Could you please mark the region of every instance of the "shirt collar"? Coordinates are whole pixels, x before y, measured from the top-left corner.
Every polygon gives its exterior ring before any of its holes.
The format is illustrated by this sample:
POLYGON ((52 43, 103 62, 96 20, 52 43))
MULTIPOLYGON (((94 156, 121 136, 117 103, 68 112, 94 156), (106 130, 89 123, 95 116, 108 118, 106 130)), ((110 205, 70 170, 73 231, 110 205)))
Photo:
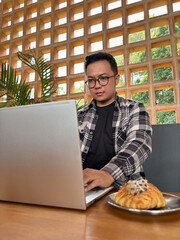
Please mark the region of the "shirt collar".
MULTIPOLYGON (((96 109, 96 102, 94 98, 90 103, 89 105, 89 109, 92 108, 96 109)), ((120 98, 117 93, 116 91, 115 104, 115 105, 119 102, 120 104, 120 98)))

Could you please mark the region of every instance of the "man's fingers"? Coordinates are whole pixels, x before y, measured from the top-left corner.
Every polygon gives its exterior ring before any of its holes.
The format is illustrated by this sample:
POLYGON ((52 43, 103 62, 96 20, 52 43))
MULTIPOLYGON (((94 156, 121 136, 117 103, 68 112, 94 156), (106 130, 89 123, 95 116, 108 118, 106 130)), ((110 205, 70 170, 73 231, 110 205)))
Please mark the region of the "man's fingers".
POLYGON ((98 184, 96 184, 96 181, 92 181, 92 182, 88 184, 85 188, 85 191, 88 191, 98 186, 98 184))
POLYGON ((106 172, 100 170, 90 169, 85 169, 84 172, 84 184, 87 184, 86 188, 85 186, 85 191, 88 191, 95 187, 99 186, 100 187, 104 187, 102 188, 108 187, 112 184, 114 180, 110 174, 106 172))
POLYGON ((88 191, 94 188, 95 187, 99 186, 98 175, 98 173, 99 171, 92 169, 88 169, 88 168, 84 170, 84 182, 85 186, 87 183, 87 186, 85 187, 85 191, 88 191))
POLYGON ((88 174, 89 171, 85 169, 84 172, 84 184, 89 184, 92 180, 93 182, 94 178, 93 174, 88 174), (86 171, 85 172, 85 170, 86 170, 86 171))

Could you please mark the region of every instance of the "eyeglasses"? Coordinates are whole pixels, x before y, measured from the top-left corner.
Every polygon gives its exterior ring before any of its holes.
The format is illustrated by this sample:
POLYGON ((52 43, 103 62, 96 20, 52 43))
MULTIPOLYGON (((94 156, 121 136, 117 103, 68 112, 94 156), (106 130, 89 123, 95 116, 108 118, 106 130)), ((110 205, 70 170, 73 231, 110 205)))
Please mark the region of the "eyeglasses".
POLYGON ((98 83, 102 86, 106 86, 108 83, 110 78, 116 76, 114 75, 110 76, 100 76, 96 79, 97 78, 91 78, 91 79, 89 78, 85 83, 88 87, 90 89, 94 88, 96 84, 96 81, 98 81, 98 83))

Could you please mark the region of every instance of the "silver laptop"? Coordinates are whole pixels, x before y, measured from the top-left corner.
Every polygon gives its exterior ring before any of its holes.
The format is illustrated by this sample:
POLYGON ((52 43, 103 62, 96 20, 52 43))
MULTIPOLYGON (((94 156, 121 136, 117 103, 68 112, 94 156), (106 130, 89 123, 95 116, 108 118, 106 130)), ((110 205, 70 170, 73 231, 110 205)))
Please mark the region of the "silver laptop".
POLYGON ((92 195, 86 196, 84 189, 82 163, 81 157, 77 116, 75 99, 66 101, 46 103, 15 107, 0 109, 0 200, 43 205, 79 209, 85 209, 92 203, 109 191, 112 188, 95 190, 92 195))

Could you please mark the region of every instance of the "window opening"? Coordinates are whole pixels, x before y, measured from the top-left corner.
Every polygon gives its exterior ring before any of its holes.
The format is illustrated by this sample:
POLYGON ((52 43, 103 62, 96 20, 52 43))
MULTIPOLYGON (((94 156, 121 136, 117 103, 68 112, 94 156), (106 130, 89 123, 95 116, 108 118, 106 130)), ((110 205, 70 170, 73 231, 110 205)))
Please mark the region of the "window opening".
POLYGON ((129 34, 129 43, 131 43, 145 40, 145 30, 141 31, 132 33, 129 34))
POLYGON ((164 43, 160 42, 162 43, 155 45, 157 44, 152 45, 151 51, 152 55, 152 59, 156 59, 165 58, 171 56, 171 45, 170 47, 169 43, 164 43))
POLYGON ((136 85, 141 84, 148 83, 148 71, 146 70, 142 71, 132 72, 131 75, 131 83, 132 85, 136 85))
POLYGON ((67 94, 67 84, 65 83, 60 83, 62 84, 58 84, 58 95, 63 95, 67 94))
POLYGON ((141 50, 139 51, 134 52, 136 51, 132 52, 130 52, 130 60, 129 58, 130 64, 138 63, 146 61, 146 50, 141 50))
POLYGON ((144 20, 144 11, 140 11, 142 12, 135 13, 128 16, 128 22, 129 24, 143 20, 144 20))
POLYGON ((138 91, 140 92, 136 92, 132 93, 132 99, 136 101, 140 102, 144 104, 144 106, 149 106, 149 91, 138 91))
POLYGON ((175 102, 174 97, 174 89, 172 88, 168 88, 166 89, 161 89, 155 90, 155 104, 170 104, 175 102))
POLYGON ((58 77, 62 77, 67 76, 67 66, 60 66, 62 67, 58 67, 58 77))
POLYGON ((127 0, 127 4, 131 4, 142 1, 143 0, 127 0))
POLYGON ((172 124, 176 123, 176 111, 158 111, 156 114, 157 125, 158 124, 172 124))
POLYGON ((74 74, 76 74, 84 72, 84 62, 79 62, 81 63, 75 63, 74 66, 74 74))
POLYGON ((176 2, 174 3, 173 4, 173 10, 174 12, 179 11, 180 11, 180 2, 176 2))
POLYGON ((149 10, 149 17, 151 18, 159 16, 166 14, 167 14, 167 6, 165 6, 167 5, 158 7, 150 9, 149 10))
POLYGON ((107 8, 108 10, 112 10, 116 8, 118 8, 122 6, 122 4, 121 0, 117 0, 113 1, 109 1, 107 8))
POLYGON ((84 92, 84 81, 75 81, 74 84, 74 93, 77 93, 84 92))
POLYGON ((169 67, 165 67, 155 68, 153 70, 153 81, 161 81, 174 79, 173 78, 172 66, 167 66, 169 67))

